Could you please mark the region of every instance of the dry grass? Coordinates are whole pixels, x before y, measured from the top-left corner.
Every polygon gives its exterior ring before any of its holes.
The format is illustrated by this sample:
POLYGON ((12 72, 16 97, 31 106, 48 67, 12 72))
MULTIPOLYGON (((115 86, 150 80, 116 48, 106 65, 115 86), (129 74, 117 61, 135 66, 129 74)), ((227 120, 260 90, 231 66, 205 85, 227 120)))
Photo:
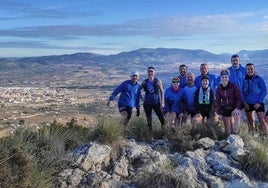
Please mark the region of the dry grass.
MULTIPOLYGON (((41 125, 38 131, 31 129, 18 129, 14 135, 0 139, 1 143, 0 148, 0 175, 1 173, 0 181, 4 187, 9 187, 14 185, 18 185, 40 187, 50 187, 53 180, 53 175, 57 173, 59 170, 68 166, 69 162, 65 155, 78 145, 83 144, 89 141, 96 141, 111 145, 114 149, 112 161, 116 161, 117 157, 121 155, 125 143, 124 138, 136 138, 134 139, 150 142, 150 137, 159 138, 167 138, 171 145, 170 151, 183 153, 190 150, 194 150, 195 143, 199 138, 208 137, 212 139, 220 139, 225 136, 222 127, 217 125, 203 126, 198 126, 190 130, 188 125, 168 129, 164 132, 155 130, 150 134, 145 119, 141 117, 133 117, 130 122, 128 127, 125 128, 120 125, 118 118, 112 117, 104 114, 99 116, 97 124, 94 128, 89 129, 79 125, 76 119, 72 118, 70 122, 65 125, 55 121, 50 125, 41 125)), ((243 170, 252 177, 259 180, 267 181, 268 167, 267 149, 268 143, 267 139, 257 139, 246 133, 246 126, 242 125, 240 129, 240 133, 246 144, 254 139, 259 144, 258 147, 247 146, 248 153, 240 162, 243 170)), ((137 184, 143 187, 182 187, 187 186, 187 180, 181 176, 172 174, 172 168, 168 165, 162 165, 159 171, 153 172, 148 172, 146 176, 142 177, 137 184)))

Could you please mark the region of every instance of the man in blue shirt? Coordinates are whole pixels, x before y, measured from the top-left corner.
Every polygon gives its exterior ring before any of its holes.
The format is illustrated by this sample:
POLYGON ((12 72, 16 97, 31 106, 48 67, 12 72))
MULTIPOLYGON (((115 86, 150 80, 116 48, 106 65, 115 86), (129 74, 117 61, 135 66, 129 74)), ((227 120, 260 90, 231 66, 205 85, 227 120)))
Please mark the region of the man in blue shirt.
POLYGON ((209 71, 208 64, 204 63, 203 62, 200 66, 200 72, 201 74, 195 78, 195 79, 194 83, 197 88, 199 88, 203 85, 201 84, 202 82, 202 78, 203 76, 207 76, 209 81, 209 86, 213 91, 215 94, 217 86, 219 85, 218 80, 216 75, 212 74, 209 73, 209 71))
POLYGON ((189 115, 191 116, 191 123, 193 123, 193 118, 197 113, 195 108, 195 104, 194 100, 195 92, 197 89, 197 88, 194 84, 195 76, 192 72, 188 72, 186 75, 187 80, 187 84, 183 89, 183 96, 184 114, 183 121, 185 124, 189 115))
POLYGON ((128 123, 132 115, 132 108, 136 106, 136 116, 140 116, 140 90, 140 86, 137 82, 139 78, 139 74, 137 71, 133 71, 130 76, 131 79, 123 82, 115 89, 109 98, 106 106, 110 106, 111 103, 117 95, 117 94, 121 93, 118 101, 118 105, 119 111, 122 117, 121 121, 123 125, 127 126, 128 123))
POLYGON ((180 75, 178 77, 180 81, 180 87, 183 88, 187 85, 186 76, 187 70, 187 66, 184 64, 183 64, 179 66, 179 71, 180 75))
POLYGON ((242 88, 242 84, 245 77, 246 70, 245 69, 240 63, 240 57, 236 54, 235 54, 231 56, 231 60, 232 66, 231 65, 228 69, 230 72, 229 81, 235 84, 239 87, 240 91, 243 91, 241 90, 242 88))

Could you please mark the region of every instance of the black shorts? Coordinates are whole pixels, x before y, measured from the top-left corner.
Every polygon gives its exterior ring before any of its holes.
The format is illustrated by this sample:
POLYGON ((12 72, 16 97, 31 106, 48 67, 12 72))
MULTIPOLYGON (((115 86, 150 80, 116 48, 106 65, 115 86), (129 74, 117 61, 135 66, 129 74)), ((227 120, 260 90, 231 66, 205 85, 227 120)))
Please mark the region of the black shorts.
POLYGON ((123 103, 118 103, 118 108, 120 113, 121 112, 125 111, 129 114, 128 115, 129 120, 132 114, 132 107, 122 104, 123 103))
POLYGON ((192 118, 198 113, 196 111, 192 110, 187 110, 188 115, 191 115, 191 119, 192 118))
POLYGON ((231 116, 232 115, 232 111, 236 108, 232 106, 221 106, 222 114, 220 115, 227 117, 231 116))
POLYGON ((268 110, 267 110, 265 115, 268 116, 268 110))
POLYGON ((246 112, 250 112, 254 111, 259 112, 265 112, 265 110, 264 103, 259 103, 261 106, 257 109, 254 108, 254 104, 247 104, 249 105, 249 109, 246 109, 246 112))

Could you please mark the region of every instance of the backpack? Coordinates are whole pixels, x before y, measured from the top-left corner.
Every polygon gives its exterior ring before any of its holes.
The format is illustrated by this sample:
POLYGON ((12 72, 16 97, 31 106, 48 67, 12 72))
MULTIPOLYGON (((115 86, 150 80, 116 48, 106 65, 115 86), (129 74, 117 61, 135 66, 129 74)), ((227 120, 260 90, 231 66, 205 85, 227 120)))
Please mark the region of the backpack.
POLYGON ((158 94, 159 90, 159 85, 156 83, 158 83, 158 79, 156 78, 154 78, 153 83, 153 87, 152 89, 154 90, 150 90, 150 88, 148 88, 148 86, 149 78, 148 78, 146 79, 145 79, 143 84, 142 87, 144 88, 145 94, 158 94))

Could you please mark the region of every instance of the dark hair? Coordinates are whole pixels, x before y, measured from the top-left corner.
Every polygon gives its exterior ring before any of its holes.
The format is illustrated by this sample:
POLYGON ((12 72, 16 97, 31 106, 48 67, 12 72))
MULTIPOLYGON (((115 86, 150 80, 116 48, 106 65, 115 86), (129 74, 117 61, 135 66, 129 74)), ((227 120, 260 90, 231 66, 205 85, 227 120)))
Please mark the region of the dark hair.
POLYGON ((255 69, 255 65, 252 63, 248 63, 247 62, 246 67, 249 66, 253 66, 255 69))
POLYGON ((208 64, 206 63, 202 63, 200 66, 200 67, 203 66, 208 66, 208 64))
POLYGON ((236 57, 240 58, 238 54, 234 54, 230 57, 233 58, 238 58, 236 57))
POLYGON ((209 76, 207 75, 203 75, 201 78, 201 82, 204 78, 205 79, 209 80, 209 76))
POLYGON ((183 67, 185 67, 187 70, 187 66, 185 64, 181 64, 179 67, 179 69, 183 67))
POLYGON ((147 68, 147 70, 151 69, 155 70, 155 68, 151 66, 147 68))

